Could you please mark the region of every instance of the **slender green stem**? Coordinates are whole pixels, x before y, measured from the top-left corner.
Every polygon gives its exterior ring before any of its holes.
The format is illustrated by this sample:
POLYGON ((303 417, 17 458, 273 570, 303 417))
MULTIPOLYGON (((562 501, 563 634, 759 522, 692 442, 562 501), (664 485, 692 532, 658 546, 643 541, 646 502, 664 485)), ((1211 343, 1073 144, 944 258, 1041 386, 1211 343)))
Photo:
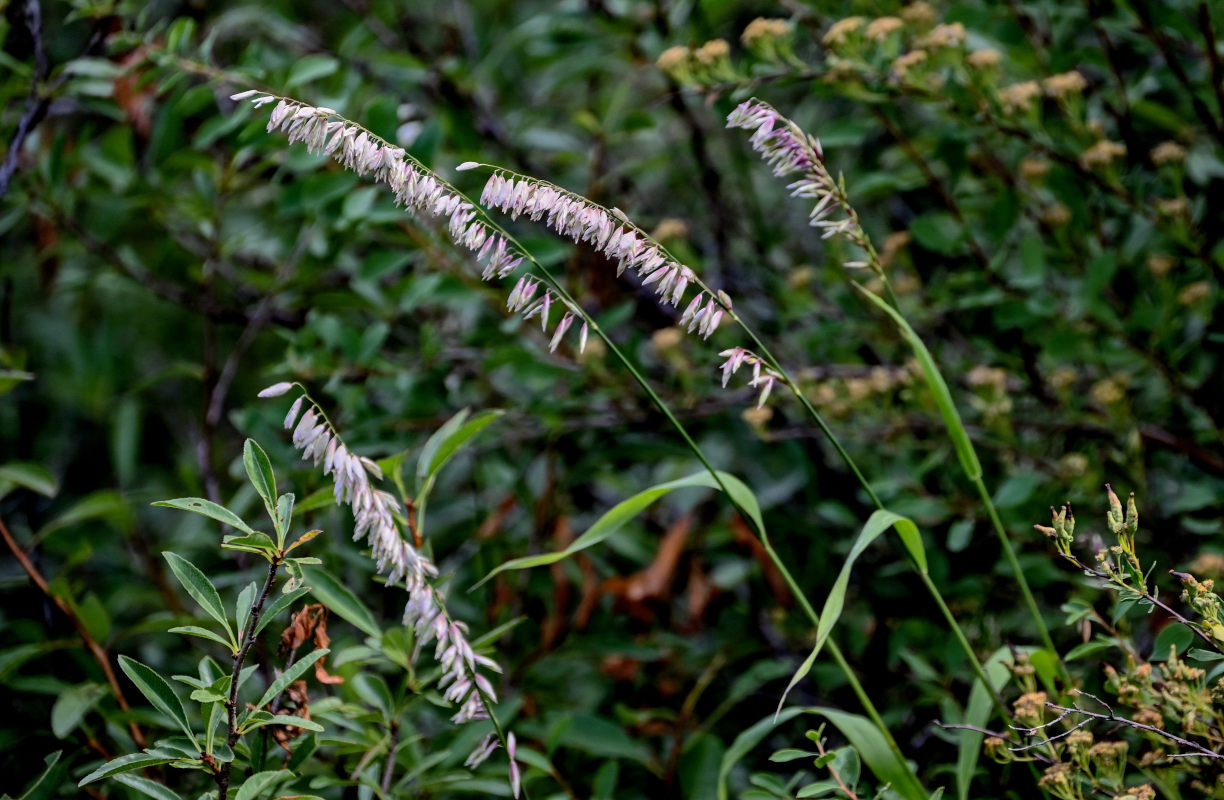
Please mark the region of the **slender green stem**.
MULTIPOLYGON (((858 698, 869 718, 882 734, 890 749, 904 762, 903 756, 898 745, 881 717, 835 641, 830 637, 826 642, 825 647, 845 675, 852 690, 858 698)), ((819 628, 819 617, 781 558, 774 549, 766 531, 759 531, 762 544, 770 558, 777 568, 814 628, 819 628)))
MULTIPOLYGON (((875 506, 883 510, 884 506, 856 464, 822 417, 787 372, 750 327, 738 315, 732 314, 733 318, 751 339, 759 355, 766 359, 781 376, 794 395, 834 448, 845 465, 855 476, 875 506)), ((926 570, 922 569, 910 559, 928 592, 935 601, 977 677, 989 693, 996 708, 1005 720, 1010 718, 1003 701, 986 674, 984 668, 955 617, 952 613, 938 588, 926 570)))
MULTIPOLYGON (((753 342, 755 351, 780 375, 847 467, 856 478, 875 506, 883 510, 883 504, 858 466, 841 444, 839 440, 784 368, 756 333, 733 309, 725 295, 715 292, 694 274, 693 282, 701 292, 714 299, 753 342)), ((1008 717, 1006 710, 989 681, 980 662, 955 618, 929 576, 923 574, 924 585, 932 595, 956 637, 977 676, 987 688, 1004 718, 1008 717)), ((633 229, 638 235, 651 242, 676 263, 681 263, 664 246, 624 216, 554 184, 495 165, 482 163, 477 165, 552 188, 590 206, 602 208, 633 229)), ((858 244, 865 252, 872 270, 881 278, 894 305, 897 300, 870 239, 862 232, 858 244)), ((862 230, 855 210, 844 197, 844 205, 858 229, 862 230)), ((664 408, 662 402, 636 373, 638 380, 651 395, 657 406, 664 408)), ((618 357, 632 370, 627 361, 617 353, 618 357)), ((549 275, 549 282, 556 287, 556 281, 549 275)), ((510 238, 508 234, 501 230, 502 234, 510 238)))

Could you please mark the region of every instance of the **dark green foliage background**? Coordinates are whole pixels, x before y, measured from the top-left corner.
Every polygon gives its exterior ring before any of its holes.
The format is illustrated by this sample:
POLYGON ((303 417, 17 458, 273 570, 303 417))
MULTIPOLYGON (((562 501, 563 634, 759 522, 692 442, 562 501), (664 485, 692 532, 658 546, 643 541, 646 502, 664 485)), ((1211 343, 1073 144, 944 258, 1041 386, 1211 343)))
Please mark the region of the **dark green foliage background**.
MULTIPOLYGON (((904 367, 910 353, 888 323, 854 296, 836 242, 826 248, 806 223, 806 210, 722 122, 742 92, 681 90, 653 65, 665 47, 736 37, 755 16, 797 16, 799 56, 820 68, 819 36, 838 15, 895 13, 896 4, 681 2, 352 2, 42 4, 53 94, 0 207, 0 343, 8 368, 34 373, 0 398, 0 462, 37 462, 60 481, 54 499, 18 488, 0 498, 0 516, 105 647, 171 672, 191 672, 199 655, 165 632, 191 608, 166 582, 158 552, 171 549, 206 567, 225 593, 255 577, 218 555, 216 527, 148 504, 163 497, 211 496, 255 515, 258 500, 241 479, 241 440, 257 437, 300 497, 327 482, 298 462, 278 424, 287 403, 255 400, 258 389, 284 378, 308 383, 358 451, 377 457, 417 448, 460 407, 508 411, 446 473, 429 509, 430 543, 451 583, 452 608, 478 634, 523 615, 498 646, 521 740, 547 751, 578 797, 615 784, 614 797, 709 797, 719 757, 737 734, 769 712, 809 642, 805 622, 775 597, 749 550, 734 542, 729 508, 710 495, 676 494, 589 556, 600 580, 645 568, 663 532, 688 510, 696 520, 672 588, 645 622, 604 599, 581 632, 571 622, 584 574, 567 562, 573 594, 560 611, 548 569, 464 593, 502 560, 551 548, 557 518, 579 532, 621 498, 699 466, 627 375, 599 352, 547 354, 547 338, 503 313, 506 286, 482 284, 471 262, 429 224, 394 209, 391 194, 263 130, 264 119, 227 98, 254 86, 333 108, 392 140, 411 125, 413 154, 475 195, 481 178, 453 168, 467 159, 507 164, 622 209, 649 230, 668 218, 688 225, 676 251, 734 301, 817 398, 822 382, 832 387, 831 421, 888 506, 922 526, 934 573, 979 652, 1035 643, 972 488, 964 480, 922 383, 855 397, 842 377, 869 378, 872 366, 904 367), (685 584, 698 571, 719 589, 700 619, 690 619, 685 584), (508 497, 515 507, 489 536, 476 532, 508 497), (543 621, 559 613, 565 634, 543 648, 543 621)), ((1000 85, 1078 68, 1088 80, 1084 109, 1129 151, 1110 174, 1082 169, 1076 160, 1090 142, 1046 99, 1042 115, 1003 132, 956 85, 928 96, 878 84, 794 76, 763 80, 752 90, 819 136, 878 246, 894 231, 913 235, 892 263, 904 308, 942 365, 982 455, 990 487, 1059 641, 1070 649, 1079 633, 1057 623, 1068 596, 1097 596, 1065 571, 1030 527, 1051 503, 1073 500, 1086 527, 1104 507, 1103 482, 1140 497, 1143 551, 1164 571, 1221 548, 1221 246, 1224 126, 1195 2, 954 2, 936 7, 941 20, 964 22, 971 47, 1001 51, 1000 85), (1167 139, 1187 146, 1184 170, 1153 165, 1147 151, 1167 139), (1006 370, 1006 406, 970 375, 980 365, 1006 370), (1016 177, 1023 157, 1052 162, 1039 185, 1016 177), (1160 215, 1158 200, 1187 199, 1186 221, 1160 215), (1167 275, 1148 269, 1154 253, 1175 259, 1167 275), (1053 224, 1043 211, 1058 203, 1070 216, 1053 224)), ((718 350, 740 344, 732 330, 670 346, 654 335, 675 313, 611 274, 612 265, 537 228, 513 227, 637 361, 720 467, 743 477, 758 494, 777 545, 816 603, 871 508, 821 439, 785 396, 759 429, 740 418, 752 397, 717 385, 718 350)), ((928 786, 949 784, 956 739, 931 724, 960 714, 970 672, 892 542, 864 556, 837 636, 928 786)), ((64 748, 71 776, 99 757, 90 740, 117 755, 129 744, 109 695, 61 740, 48 725, 58 695, 103 679, 71 627, 5 552, 0 578, 0 789, 19 794, 48 752, 64 748)), ((331 510, 305 520, 328 533, 313 549, 391 627, 403 598, 372 583, 373 568, 350 540, 351 518, 331 510)), ((0 131, 10 140, 25 105, 34 60, 20 2, 3 3, 0 131)), ((819 665, 790 701, 858 709, 836 673, 819 665)), ((404 772, 455 737, 433 709, 419 716, 421 741, 400 754, 404 772)), ((1036 796, 1025 771, 983 774, 979 796, 1036 796)), ((802 742, 803 725, 792 722, 747 760, 762 771, 773 748, 802 742)), ((359 644, 362 634, 335 619, 335 651, 359 644)), ((1134 636, 1149 643, 1161 619, 1137 619, 1134 636)), ((464 796, 462 790, 416 786, 423 796, 464 796)), ((361 751, 320 768, 342 774, 361 751)))

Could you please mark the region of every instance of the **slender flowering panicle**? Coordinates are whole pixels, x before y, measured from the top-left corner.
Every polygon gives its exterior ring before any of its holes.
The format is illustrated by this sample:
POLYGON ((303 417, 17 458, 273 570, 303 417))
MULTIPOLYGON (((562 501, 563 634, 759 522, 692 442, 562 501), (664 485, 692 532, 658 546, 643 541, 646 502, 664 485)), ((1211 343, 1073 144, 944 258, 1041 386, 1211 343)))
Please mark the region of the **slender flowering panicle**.
MULTIPOLYGON (((355 517, 355 540, 367 540, 379 572, 385 574, 389 586, 401 582, 408 593, 403 622, 414 630, 416 645, 414 660, 423 646, 436 640, 435 657, 444 669, 438 685, 445 690, 445 698, 460 707, 451 719, 456 725, 489 717, 484 702, 496 702, 496 694, 489 680, 479 670, 502 671, 493 659, 475 652, 467 639, 468 629, 464 623, 450 620, 445 611, 445 598, 431 583, 438 573, 437 567, 402 535, 395 521, 402 508, 393 495, 374 486, 372 479, 382 480, 382 471, 374 461, 351 452, 321 410, 304 392, 295 399, 284 421, 284 427, 292 432, 292 441, 304 460, 311 460, 333 479, 336 503, 349 505, 355 517)), ((260 397, 284 396, 295 385, 284 381, 260 391, 260 397)))
POLYGON ((722 387, 726 387, 731 376, 737 373, 741 367, 747 366, 752 368, 752 376, 747 385, 759 390, 757 409, 762 408, 770 395, 776 382, 785 382, 785 378, 757 355, 743 348, 735 347, 721 352, 720 356, 726 359, 721 367, 722 375, 722 387))
POLYGON ((821 143, 768 104, 753 98, 739 105, 728 117, 727 127, 753 131, 750 141, 753 148, 772 166, 775 176, 782 177, 798 172, 802 177, 789 185, 792 196, 813 199, 817 202, 810 213, 810 224, 820 230, 824 239, 842 235, 865 252, 865 259, 844 263, 848 267, 867 267, 882 275, 882 265, 850 202, 842 180, 831 175, 825 165, 821 143))
MULTIPOLYGON (((516 219, 521 215, 535 222, 542 222, 560 234, 578 242, 585 242, 616 263, 618 278, 627 270, 637 273, 643 286, 655 292, 663 302, 678 307, 690 286, 698 287, 698 293, 688 306, 679 324, 707 339, 716 329, 723 316, 722 304, 717 296, 702 285, 691 268, 674 260, 666 251, 617 210, 609 210, 546 182, 508 173, 500 169, 494 171, 486 182, 481 198, 482 205, 499 209, 516 219)), ((470 169, 481 165, 468 161, 459 169, 470 169)))
MULTIPOLYGON (((509 277, 521 266, 525 255, 505 236, 470 202, 445 181, 409 156, 404 149, 390 144, 329 108, 311 106, 292 99, 250 90, 232 95, 233 100, 251 99, 256 108, 275 102, 267 128, 269 132, 279 130, 286 134, 291 143, 304 142, 310 152, 328 154, 346 168, 385 184, 393 191, 398 204, 415 213, 446 219, 446 232, 453 242, 475 253, 484 280, 509 277)), ((546 289, 543 296, 533 304, 514 307, 528 318, 539 316, 546 331, 549 322, 548 307, 554 304, 567 306, 567 314, 562 317, 561 334, 554 333, 549 348, 554 352, 575 317, 582 313, 550 289, 546 289)), ((580 349, 585 349, 586 337, 585 332, 580 338, 580 349)))

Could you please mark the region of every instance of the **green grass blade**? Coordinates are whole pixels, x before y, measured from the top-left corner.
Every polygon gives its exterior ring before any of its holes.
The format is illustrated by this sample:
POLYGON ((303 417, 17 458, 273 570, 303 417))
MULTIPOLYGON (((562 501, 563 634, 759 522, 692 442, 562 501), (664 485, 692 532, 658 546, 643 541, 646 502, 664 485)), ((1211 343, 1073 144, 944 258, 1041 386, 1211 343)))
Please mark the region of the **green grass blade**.
MULTIPOLYGON (((503 571, 526 569, 555 563, 604 541, 649 506, 670 492, 678 489, 699 487, 720 489, 716 476, 704 471, 686 477, 652 486, 619 503, 598 519, 589 529, 560 551, 512 559, 498 566, 471 588, 477 588, 503 571)), ((733 498, 749 513, 763 530, 759 507, 751 491, 743 482, 731 475, 720 471, 718 475, 733 498)))
POLYGON ((874 512, 859 532, 820 613, 815 643, 810 653, 794 674, 779 700, 776 714, 780 714, 789 693, 809 672, 844 609, 845 596, 854 564, 867 547, 889 529, 895 527, 912 554, 915 539, 921 559, 915 557, 925 571, 925 555, 917 529, 913 522, 906 518, 889 511, 881 509, 874 512))
MULTIPOLYGON (((956 767, 957 800, 968 800, 969 793, 981 750, 983 734, 970 730, 962 730, 956 767)), ((993 701, 992 692, 979 680, 974 681, 963 721, 967 725, 983 729, 991 716, 993 701)), ((996 651, 986 662, 983 667, 996 693, 1007 683, 1010 673, 1008 666, 1012 659, 1012 648, 1004 647, 996 651)))
POLYGON ((927 384, 934 396, 939 412, 951 439, 962 467, 971 481, 979 480, 982 475, 982 468, 946 382, 922 340, 904 318, 881 298, 855 282, 855 287, 868 299, 888 315, 899 328, 915 353, 927 384))

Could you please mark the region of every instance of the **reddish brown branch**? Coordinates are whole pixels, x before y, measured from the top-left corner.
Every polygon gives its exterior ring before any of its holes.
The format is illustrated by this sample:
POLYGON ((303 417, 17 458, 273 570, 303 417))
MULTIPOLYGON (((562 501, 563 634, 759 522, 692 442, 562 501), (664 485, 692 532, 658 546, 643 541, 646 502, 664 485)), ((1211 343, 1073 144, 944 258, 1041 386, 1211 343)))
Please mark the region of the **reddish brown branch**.
MULTIPOLYGON (((0 534, 26 573, 35 584, 69 619, 91 654, 102 670, 120 708, 126 714, 131 714, 131 708, 117 679, 106 650, 95 640, 79 617, 68 603, 61 597, 50 591, 47 581, 6 527, 0 518, 0 534)), ((146 745, 144 734, 135 721, 129 719, 129 729, 136 744, 143 749, 146 745)))

